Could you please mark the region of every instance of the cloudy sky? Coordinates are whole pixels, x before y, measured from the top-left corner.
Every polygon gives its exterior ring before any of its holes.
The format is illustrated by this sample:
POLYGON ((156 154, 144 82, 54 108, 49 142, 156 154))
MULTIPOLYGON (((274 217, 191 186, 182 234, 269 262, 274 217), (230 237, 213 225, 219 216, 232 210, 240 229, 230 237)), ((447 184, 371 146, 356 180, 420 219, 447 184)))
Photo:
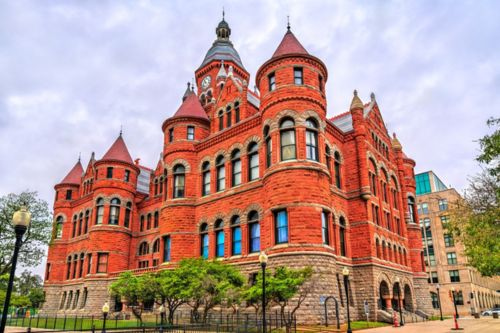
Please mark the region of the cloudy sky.
POLYGON ((290 15, 292 30, 308 51, 324 61, 330 71, 327 87, 329 117, 347 111, 355 87, 365 102, 374 91, 390 132, 396 132, 407 154, 417 161, 417 172, 433 169, 444 182, 461 190, 466 186, 467 176, 480 170, 474 159, 477 154, 477 139, 487 132, 485 121, 491 116, 500 114, 500 2, 496 1, 219 1, 101 1, 50 1, 0 0, 0 195, 27 189, 35 190, 52 205, 54 184, 58 183, 75 163, 80 152, 85 166, 93 150, 99 159, 112 143, 123 125, 124 136, 133 158, 140 157, 143 165, 156 165, 162 144, 161 123, 178 109, 187 81, 191 81, 215 37, 215 28, 220 19, 223 5, 232 31, 231 38, 245 66, 253 76, 260 65, 271 56, 286 30, 286 16, 290 15))

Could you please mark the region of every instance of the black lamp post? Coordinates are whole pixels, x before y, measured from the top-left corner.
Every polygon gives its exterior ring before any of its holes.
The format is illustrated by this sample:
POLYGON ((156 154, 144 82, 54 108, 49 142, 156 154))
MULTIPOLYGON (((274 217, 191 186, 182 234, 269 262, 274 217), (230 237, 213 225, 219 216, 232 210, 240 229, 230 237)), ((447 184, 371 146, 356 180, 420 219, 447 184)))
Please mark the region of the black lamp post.
POLYGON ((438 284, 436 284, 436 287, 438 299, 438 304, 440 312, 440 320, 443 321, 442 309, 441 305, 440 296, 440 285, 438 284))
POLYGON ((453 287, 451 288, 453 301, 455 312, 455 316, 457 320, 459 317, 458 311, 457 310, 457 306, 455 294, 455 288, 453 287))
POLYGON ((27 210, 27 208, 23 206, 20 210, 16 211, 13 216, 13 223, 16 236, 16 239, 10 274, 5 298, 4 305, 0 327, 0 333, 4 333, 6 324, 8 310, 12 291, 13 287, 13 283, 15 275, 15 272, 19 251, 22 244, 22 237, 26 231, 30 223, 31 218, 31 214, 27 210))
POLYGON ((107 316, 109 312, 109 306, 108 302, 105 302, 102 308, 103 318, 103 324, 102 333, 105 333, 106 331, 106 322, 107 316))
POLYGON ((397 291, 398 297, 398 306, 400 318, 400 322, 399 324, 400 326, 404 326, 404 323, 402 315, 401 297, 401 293, 400 290, 401 286, 399 276, 398 278, 397 276, 395 281, 398 285, 397 291))
POLYGON ((349 278, 349 269, 346 267, 344 267, 342 271, 342 272, 344 279, 344 284, 346 296, 347 303, 346 301, 347 312, 347 316, 348 324, 347 333, 352 333, 350 318, 349 301, 349 289, 348 285, 349 281, 348 276, 349 278))
POLYGON ((159 308, 160 316, 160 332, 163 332, 164 319, 166 310, 164 306, 163 307, 163 303, 159 308))
POLYGON ((266 276, 265 272, 267 264, 268 258, 264 251, 262 252, 259 257, 259 261, 261 265, 262 271, 262 317, 263 333, 266 333, 266 299, 265 280, 265 276, 266 276))

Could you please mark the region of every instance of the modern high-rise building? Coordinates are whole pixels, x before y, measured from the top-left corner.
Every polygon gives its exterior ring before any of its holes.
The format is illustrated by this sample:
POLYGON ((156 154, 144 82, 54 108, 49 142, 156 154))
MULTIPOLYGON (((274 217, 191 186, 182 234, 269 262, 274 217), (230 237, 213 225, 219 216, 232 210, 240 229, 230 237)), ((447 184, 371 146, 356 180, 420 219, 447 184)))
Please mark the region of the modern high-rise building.
POLYGON ((196 91, 188 85, 179 108, 160 125, 164 137, 160 159, 152 169, 133 161, 121 134, 100 160, 92 157, 84 169, 79 161, 55 189, 54 218, 54 238, 49 250, 45 282, 46 300, 43 311, 64 314, 98 314, 104 301, 110 301, 112 311, 122 310, 120 300, 109 295, 108 286, 121 272, 130 271, 136 274, 171 268, 182 258, 201 257, 237 265, 244 274, 250 276, 259 270, 258 254, 265 250, 269 256, 268 268, 284 265, 294 267, 313 266, 314 287, 298 313, 300 321, 320 322, 324 314, 320 296, 335 296, 339 302, 341 315, 350 305, 353 318, 364 318, 365 300, 369 307, 371 321, 389 314, 400 307, 412 312, 432 310, 422 257, 421 237, 416 208, 415 182, 413 178, 414 161, 406 156, 397 137, 389 135, 374 93, 365 104, 355 90, 349 110, 333 117, 328 116, 326 85, 329 75, 325 63, 307 51, 288 27, 275 52, 262 65, 256 75, 257 90, 249 89, 250 76, 230 39, 231 30, 224 18, 216 28, 216 38, 195 72, 196 91), (346 266, 350 271, 351 300, 346 302, 342 273, 346 266))
POLYGON ((433 306, 436 311, 439 309, 438 292, 440 297, 443 314, 452 315, 455 311, 451 295, 452 290, 455 290, 455 297, 459 314, 471 314, 500 304, 500 281, 498 277, 492 278, 484 277, 478 272, 467 264, 467 258, 463 253, 464 249, 463 245, 455 240, 451 234, 447 232, 445 226, 449 218, 449 209, 457 199, 460 199, 460 194, 453 188, 449 188, 431 171, 415 174, 418 213, 421 227, 424 252, 424 258, 433 306))

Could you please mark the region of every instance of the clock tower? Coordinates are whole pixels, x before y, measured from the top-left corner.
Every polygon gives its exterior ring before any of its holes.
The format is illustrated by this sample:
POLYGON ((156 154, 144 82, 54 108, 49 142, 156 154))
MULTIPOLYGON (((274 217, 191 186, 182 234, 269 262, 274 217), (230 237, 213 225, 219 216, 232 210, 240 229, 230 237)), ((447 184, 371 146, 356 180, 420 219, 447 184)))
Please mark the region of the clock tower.
POLYGON ((221 92, 226 78, 230 71, 235 79, 242 83, 248 83, 250 75, 244 67, 239 55, 230 40, 231 30, 228 23, 224 19, 224 11, 222 19, 216 28, 216 39, 206 54, 201 65, 195 72, 198 96, 202 105, 211 119, 212 119, 213 106, 221 92))

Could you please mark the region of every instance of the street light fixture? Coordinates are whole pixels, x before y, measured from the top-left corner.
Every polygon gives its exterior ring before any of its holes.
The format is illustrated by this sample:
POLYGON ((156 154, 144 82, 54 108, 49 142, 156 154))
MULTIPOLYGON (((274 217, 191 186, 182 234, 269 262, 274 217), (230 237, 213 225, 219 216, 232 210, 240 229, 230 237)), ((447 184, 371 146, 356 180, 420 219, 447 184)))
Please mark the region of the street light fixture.
POLYGON ((457 306, 455 294, 455 289, 453 286, 451 289, 452 293, 452 297, 455 311, 455 316, 457 320, 459 317, 458 311, 457 310, 457 306))
POLYGON ((106 322, 107 316, 110 310, 108 302, 105 302, 102 308, 103 318, 103 324, 102 333, 105 333, 106 331, 106 322))
POLYGON ((6 293, 0 326, 0 333, 4 333, 6 324, 8 310, 12 291, 13 287, 13 283, 15 275, 15 271, 19 252, 22 244, 22 237, 28 228, 30 224, 31 218, 31 214, 24 205, 19 210, 14 213, 12 222, 13 222, 16 239, 14 251, 8 285, 6 293))
POLYGON ((395 281, 398 285, 397 291, 398 297, 398 306, 400 318, 400 322, 399 324, 400 326, 404 326, 404 323, 402 315, 401 297, 400 292, 401 285, 399 277, 396 277, 395 281))
POLYGON ((259 261, 261 265, 262 271, 262 317, 263 333, 266 333, 266 299, 265 280, 265 276, 266 276, 265 272, 267 264, 268 258, 269 257, 263 251, 259 256, 259 261))
POLYGON ((348 268, 346 267, 344 267, 342 271, 342 272, 344 279, 344 284, 347 302, 346 301, 347 313, 348 326, 347 333, 352 333, 350 318, 349 301, 349 286, 348 288, 349 279, 348 279, 350 272, 348 268))
POLYGON ((162 303, 160 307, 159 306, 160 318, 160 332, 163 332, 164 319, 166 310, 162 303))
POLYGON ((438 304, 440 312, 440 320, 443 321, 442 309, 441 305, 440 296, 440 285, 438 284, 436 284, 436 287, 438 299, 438 304))

